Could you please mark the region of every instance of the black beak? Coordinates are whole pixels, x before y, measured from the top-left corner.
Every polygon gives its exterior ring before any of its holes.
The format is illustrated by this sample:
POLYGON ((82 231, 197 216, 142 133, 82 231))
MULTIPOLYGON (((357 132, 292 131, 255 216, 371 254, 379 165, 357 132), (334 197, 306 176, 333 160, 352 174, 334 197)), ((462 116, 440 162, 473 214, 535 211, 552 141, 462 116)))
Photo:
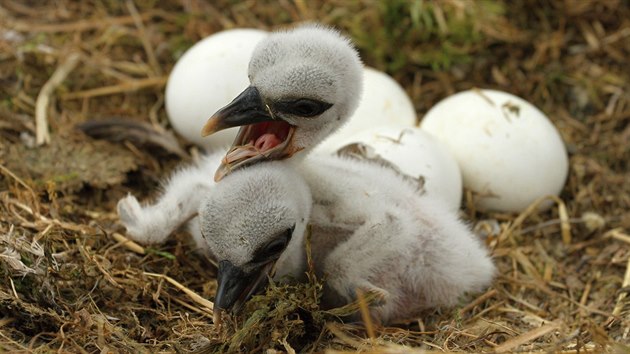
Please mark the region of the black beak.
POLYGON ((206 123, 202 129, 202 136, 207 136, 219 131, 229 128, 270 121, 274 120, 271 110, 263 101, 257 88, 250 86, 240 94, 230 103, 214 114, 206 123))
POLYGON ((258 269, 254 270, 251 274, 247 274, 227 260, 219 261, 218 270, 218 286, 214 303, 213 315, 215 325, 220 324, 220 315, 222 311, 233 312, 238 312, 249 298, 264 285, 271 267, 273 263, 264 264, 258 269))

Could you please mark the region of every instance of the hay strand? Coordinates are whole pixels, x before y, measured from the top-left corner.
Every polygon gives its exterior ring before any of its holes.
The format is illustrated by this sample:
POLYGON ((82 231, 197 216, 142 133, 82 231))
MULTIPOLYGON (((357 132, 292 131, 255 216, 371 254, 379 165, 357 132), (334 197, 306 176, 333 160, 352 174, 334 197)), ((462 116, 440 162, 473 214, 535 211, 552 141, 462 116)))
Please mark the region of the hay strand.
POLYGON ((203 311, 211 315, 212 315, 213 311, 214 305, 211 301, 205 299, 196 293, 180 283, 174 279, 166 275, 146 272, 142 274, 152 277, 162 278, 174 286, 179 290, 183 292, 192 300, 200 306, 203 311))
POLYGON ((61 84, 77 65, 81 57, 79 53, 74 52, 69 54, 65 60, 60 64, 46 83, 42 87, 37 97, 36 104, 36 112, 35 116, 36 128, 36 141, 37 145, 42 145, 50 142, 50 137, 48 125, 48 112, 50 100, 54 90, 61 84))
POLYGON ((147 88, 154 87, 162 88, 166 84, 168 77, 156 77, 154 78, 139 79, 122 83, 120 84, 107 86, 86 90, 68 93, 61 96, 61 99, 66 100, 91 98, 116 94, 132 92, 147 88))
POLYGON ((145 255, 146 254, 146 250, 141 246, 135 242, 129 239, 121 234, 115 232, 111 234, 113 239, 114 239, 126 248, 131 251, 141 255, 145 255))
POLYGON ((622 284, 622 289, 626 289, 625 291, 621 292, 618 296, 615 306, 612 313, 613 316, 619 316, 621 313, 624 306, 624 301, 627 297, 630 286, 630 256, 627 262, 624 276, 622 284))
POLYGON ((366 328, 367 334, 370 339, 375 339, 376 337, 374 329, 374 325, 369 311, 369 306, 365 298, 364 292, 360 289, 356 289, 357 299, 360 311, 361 317, 366 328))
POLYGON ((141 40, 148 59, 149 63, 155 74, 162 75, 162 71, 159 64, 152 46, 147 36, 146 30, 141 17, 133 1, 131 0, 127 0, 125 3, 130 13, 139 32, 139 36, 141 40))
POLYGON ((511 339, 498 346, 494 348, 494 353, 503 353, 511 351, 516 348, 531 341, 543 336, 556 330, 560 328, 562 322, 556 321, 546 324, 539 328, 529 331, 511 339))

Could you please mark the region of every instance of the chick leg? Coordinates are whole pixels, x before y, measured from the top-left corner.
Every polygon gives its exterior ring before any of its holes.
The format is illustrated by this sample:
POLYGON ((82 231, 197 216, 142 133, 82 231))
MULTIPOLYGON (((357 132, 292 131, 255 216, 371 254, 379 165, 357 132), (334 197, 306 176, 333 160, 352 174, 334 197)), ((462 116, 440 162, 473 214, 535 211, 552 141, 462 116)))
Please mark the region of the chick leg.
POLYGON ((391 251, 390 240, 401 232, 401 227, 398 220, 390 216, 386 216, 381 220, 376 220, 365 224, 358 228, 349 239, 335 248, 324 260, 324 272, 327 278, 323 302, 338 305, 356 300, 357 290, 367 293, 374 293, 378 298, 370 311, 372 318, 380 322, 386 322, 388 318, 385 312, 388 303, 393 300, 391 289, 386 288, 388 282, 383 279, 388 276, 387 272, 390 264, 397 261, 398 254, 391 251))
POLYGON ((129 195, 119 201, 117 207, 121 223, 126 227, 128 235, 136 241, 145 244, 154 244, 163 242, 171 233, 184 223, 195 217, 204 196, 214 186, 213 173, 220 160, 212 155, 205 158, 197 164, 177 171, 168 179, 164 186, 164 191, 155 204, 142 206, 133 195, 129 195))
POLYGON ((422 202, 424 213, 397 208, 391 209, 386 216, 374 222, 367 222, 346 241, 333 250, 324 262, 330 287, 349 302, 353 297, 352 288, 382 289, 387 295, 382 303, 369 309, 372 317, 383 323, 410 318, 427 308, 454 305, 464 293, 483 289, 491 282, 495 268, 484 247, 461 221, 438 203, 426 203, 422 202))

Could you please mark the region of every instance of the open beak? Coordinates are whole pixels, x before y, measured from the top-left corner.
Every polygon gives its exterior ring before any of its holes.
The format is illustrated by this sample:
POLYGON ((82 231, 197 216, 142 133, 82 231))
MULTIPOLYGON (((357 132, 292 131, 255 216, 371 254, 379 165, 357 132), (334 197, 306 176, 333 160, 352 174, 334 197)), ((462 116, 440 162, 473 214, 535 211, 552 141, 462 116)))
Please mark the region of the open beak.
POLYGON ((202 136, 204 137, 228 128, 263 122, 272 121, 273 117, 270 110, 268 110, 261 97, 257 88, 250 86, 241 93, 231 102, 226 106, 217 111, 206 123, 202 129, 202 136))
POLYGON ((219 262, 217 279, 218 285, 214 303, 213 316, 213 321, 215 325, 220 325, 221 321, 221 313, 224 311, 236 313, 240 311, 247 300, 266 285, 268 277, 272 275, 275 262, 271 261, 260 266, 260 267, 249 274, 244 273, 242 269, 233 265, 230 261, 224 260, 219 262))
POLYGON ((202 130, 202 136, 207 136, 221 130, 237 126, 241 127, 232 145, 216 172, 214 181, 218 181, 235 169, 267 160, 279 160, 288 158, 301 149, 293 145, 293 138, 296 127, 277 117, 269 106, 263 100, 257 88, 250 86, 240 94, 230 103, 214 114, 206 123, 202 130))

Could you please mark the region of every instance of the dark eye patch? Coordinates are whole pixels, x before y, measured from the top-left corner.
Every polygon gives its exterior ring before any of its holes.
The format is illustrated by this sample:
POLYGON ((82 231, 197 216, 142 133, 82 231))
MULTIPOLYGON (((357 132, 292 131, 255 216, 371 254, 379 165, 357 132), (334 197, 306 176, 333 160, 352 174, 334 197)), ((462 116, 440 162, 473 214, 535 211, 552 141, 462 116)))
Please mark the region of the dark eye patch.
POLYGON ((274 108, 278 111, 284 113, 302 117, 313 117, 321 114, 330 108, 332 104, 325 102, 317 100, 305 98, 299 98, 299 99, 279 101, 274 104, 274 108))
POLYGON ((282 253, 286 248, 293 234, 294 226, 279 235, 266 244, 264 245, 254 252, 254 256, 251 262, 255 264, 260 263, 265 263, 274 260, 278 259, 282 253))

